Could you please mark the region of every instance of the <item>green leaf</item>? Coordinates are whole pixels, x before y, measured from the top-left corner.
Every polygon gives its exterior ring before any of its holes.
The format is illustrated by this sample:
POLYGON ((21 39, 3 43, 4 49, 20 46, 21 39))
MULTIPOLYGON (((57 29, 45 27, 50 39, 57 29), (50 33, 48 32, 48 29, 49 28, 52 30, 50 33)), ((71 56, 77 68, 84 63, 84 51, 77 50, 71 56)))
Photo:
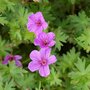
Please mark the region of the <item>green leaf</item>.
POLYGON ((13 80, 9 82, 6 82, 5 85, 4 90, 15 90, 15 82, 14 84, 13 80))
POLYGON ((51 85, 49 86, 58 85, 56 86, 60 85, 61 87, 62 83, 61 85, 62 79, 61 81, 60 77, 58 73, 56 75, 56 70, 55 72, 54 68, 51 69, 51 74, 47 79, 48 83, 51 85))
POLYGON ((23 74, 26 73, 27 73, 27 71, 21 68, 16 66, 15 62, 11 62, 10 61, 9 66, 10 75, 15 79, 22 77, 23 77, 23 74))
POLYGON ((18 10, 17 19, 18 19, 18 23, 20 23, 22 27, 24 25, 25 27, 28 19, 28 15, 31 13, 28 13, 28 9, 23 8, 25 7, 20 6, 18 10))
POLYGON ((6 17, 1 17, 0 15, 0 24, 2 24, 3 25, 8 23, 8 20, 7 22, 6 17))
POLYGON ((29 40, 33 43, 34 42, 35 34, 33 32, 29 32, 27 29, 24 34, 24 40, 29 40))
POLYGON ((74 86, 75 84, 74 88, 77 88, 81 90, 81 89, 85 90, 89 90, 90 84, 90 63, 87 67, 86 64, 86 60, 83 60, 79 58, 78 59, 77 63, 75 63, 75 68, 73 69, 74 70, 69 73, 69 77, 71 78, 71 82, 74 86))
POLYGON ((84 11, 83 11, 79 13, 77 17, 77 15, 72 15, 69 17, 72 24, 74 26, 78 29, 84 29, 90 25, 90 18, 86 15, 84 11))
POLYGON ((70 70, 71 70, 72 67, 73 69, 74 64, 77 60, 79 56, 79 55, 78 51, 76 54, 75 48, 73 48, 68 52, 66 53, 68 54, 63 54, 62 58, 61 56, 61 60, 62 60, 60 64, 61 70, 64 74, 68 68, 69 71, 70 70))
POLYGON ((65 23, 63 27, 64 29, 65 27, 65 32, 67 32, 67 34, 72 38, 70 39, 74 39, 74 37, 77 37, 81 35, 86 28, 90 26, 90 19, 83 10, 82 12, 79 12, 78 15, 69 15, 67 19, 68 20, 66 20, 62 23, 65 23))
POLYGON ((0 12, 4 12, 8 7, 8 10, 14 11, 14 6, 15 4, 9 0, 0 0, 0 12))
POLYGON ((33 75, 29 73, 23 75, 25 76, 19 79, 21 80, 19 82, 17 78, 16 82, 22 87, 23 87, 24 90, 28 89, 26 88, 30 89, 34 88, 35 83, 34 80, 34 75, 33 75), (32 82, 32 83, 31 84, 31 82, 32 82))
POLYGON ((86 49, 87 54, 88 53, 90 52, 90 28, 86 28, 88 29, 85 29, 83 33, 78 37, 76 38, 77 44, 83 48, 85 51, 86 49))
POLYGON ((55 34, 56 36, 56 40, 55 38, 56 42, 56 45, 54 46, 60 50, 62 48, 60 47, 64 45, 61 43, 65 43, 68 37, 64 32, 62 32, 60 27, 56 30, 55 34))
POLYGON ((5 40, 2 40, 1 36, 0 39, 0 55, 2 56, 6 56, 4 55, 9 54, 7 53, 12 50, 11 49, 9 46, 9 42, 8 44, 5 40))

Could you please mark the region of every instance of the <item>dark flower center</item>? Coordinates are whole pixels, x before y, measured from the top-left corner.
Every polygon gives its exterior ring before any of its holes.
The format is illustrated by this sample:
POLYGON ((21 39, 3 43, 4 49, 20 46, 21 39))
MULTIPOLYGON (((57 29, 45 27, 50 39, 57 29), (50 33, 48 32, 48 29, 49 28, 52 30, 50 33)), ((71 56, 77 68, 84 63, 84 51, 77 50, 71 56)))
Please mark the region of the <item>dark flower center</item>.
POLYGON ((44 42, 44 45, 47 45, 48 43, 48 41, 46 39, 44 42))
POLYGON ((14 60, 14 57, 12 56, 11 55, 9 59, 10 61, 14 60))
POLYGON ((41 63, 41 65, 46 65, 47 61, 46 63, 46 60, 42 60, 41 63))
POLYGON ((42 24, 40 20, 39 20, 36 22, 37 26, 41 26, 42 24))

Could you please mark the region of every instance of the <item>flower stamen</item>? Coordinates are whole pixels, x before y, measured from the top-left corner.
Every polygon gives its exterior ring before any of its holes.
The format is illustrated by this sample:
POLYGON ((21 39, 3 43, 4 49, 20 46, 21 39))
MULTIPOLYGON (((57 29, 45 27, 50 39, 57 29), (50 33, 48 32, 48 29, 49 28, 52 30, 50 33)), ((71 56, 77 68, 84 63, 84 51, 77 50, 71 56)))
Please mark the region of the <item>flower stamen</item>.
POLYGON ((42 65, 46 65, 47 63, 45 59, 40 62, 41 64, 42 65))
POLYGON ((42 24, 40 20, 39 19, 36 23, 37 26, 41 26, 42 24))

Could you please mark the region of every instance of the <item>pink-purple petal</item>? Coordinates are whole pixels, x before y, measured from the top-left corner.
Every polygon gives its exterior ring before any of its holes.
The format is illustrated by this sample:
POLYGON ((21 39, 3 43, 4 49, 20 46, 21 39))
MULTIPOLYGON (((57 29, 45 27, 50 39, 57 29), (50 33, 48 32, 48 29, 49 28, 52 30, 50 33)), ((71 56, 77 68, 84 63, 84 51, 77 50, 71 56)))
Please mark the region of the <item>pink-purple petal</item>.
POLYGON ((39 40, 36 38, 34 41, 34 45, 37 45, 35 46, 39 45, 39 40))
POLYGON ((44 18, 42 14, 42 12, 37 12, 35 15, 37 19, 42 20, 40 21, 45 22, 44 18))
POLYGON ((49 26, 48 25, 45 21, 43 24, 43 29, 45 29, 49 26))
POLYGON ((48 35, 49 41, 53 40, 54 38, 55 40, 55 34, 53 32, 49 32, 48 35))
POLYGON ((41 50, 40 48, 40 53, 42 56, 43 57, 48 58, 50 56, 51 50, 50 48, 42 48, 41 50))
POLYGON ((42 48, 44 46, 43 43, 44 40, 42 39, 45 39, 45 35, 44 34, 46 33, 41 32, 36 38, 34 41, 34 45, 39 46, 42 48))
POLYGON ((30 56, 28 56, 32 59, 30 60, 36 61, 41 60, 40 52, 36 50, 33 50, 30 54, 30 56))
POLYGON ((56 42, 53 40, 49 43, 48 47, 49 46, 50 47, 54 46, 56 42))
POLYGON ((56 58, 54 55, 50 56, 48 59, 48 63, 49 65, 55 63, 57 59, 56 58))
POLYGON ((42 12, 37 12, 35 15, 38 20, 41 20, 43 29, 46 29, 48 26, 48 24, 45 20, 43 16, 42 12))
POLYGON ((34 32, 35 34, 35 30, 37 29, 37 26, 34 24, 30 24, 28 25, 28 29, 30 32, 34 32))
POLYGON ((43 27, 42 26, 38 27, 36 26, 35 32, 34 32, 36 35, 37 37, 41 32, 42 34, 43 27))
POLYGON ((43 32, 38 35, 38 39, 42 40, 46 40, 47 38, 47 34, 43 32))
POLYGON ((46 57, 48 58, 49 57, 51 52, 51 48, 47 48, 46 51, 46 57))
POLYGON ((30 19, 27 21, 31 23, 29 24, 34 24, 33 20, 31 19, 30 19))
POLYGON ((4 64, 8 64, 8 63, 10 56, 11 55, 7 55, 4 59, 5 60, 1 63, 4 64))
POLYGON ((33 13, 32 14, 28 16, 28 22, 30 20, 34 21, 35 19, 35 17, 33 13))
POLYGON ((40 66, 41 65, 37 62, 35 61, 33 61, 29 63, 28 68, 30 71, 35 72, 33 71, 39 70, 40 66))
POLYGON ((22 67, 22 64, 19 60, 15 60, 15 62, 16 66, 21 67, 22 67))
POLYGON ((39 72, 39 73, 42 77, 46 77, 50 74, 50 70, 48 65, 40 67, 39 72))
POLYGON ((18 55, 15 55, 14 58, 14 60, 18 60, 22 59, 22 56, 18 55))

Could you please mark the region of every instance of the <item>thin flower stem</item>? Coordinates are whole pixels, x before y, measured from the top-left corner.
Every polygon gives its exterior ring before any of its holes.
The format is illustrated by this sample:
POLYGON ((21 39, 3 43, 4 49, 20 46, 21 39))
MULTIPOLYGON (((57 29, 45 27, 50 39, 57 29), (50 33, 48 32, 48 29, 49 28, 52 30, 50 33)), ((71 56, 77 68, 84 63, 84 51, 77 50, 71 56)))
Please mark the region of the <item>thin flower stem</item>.
POLYGON ((73 4, 72 7, 72 14, 76 13, 75 12, 75 4, 73 4))

